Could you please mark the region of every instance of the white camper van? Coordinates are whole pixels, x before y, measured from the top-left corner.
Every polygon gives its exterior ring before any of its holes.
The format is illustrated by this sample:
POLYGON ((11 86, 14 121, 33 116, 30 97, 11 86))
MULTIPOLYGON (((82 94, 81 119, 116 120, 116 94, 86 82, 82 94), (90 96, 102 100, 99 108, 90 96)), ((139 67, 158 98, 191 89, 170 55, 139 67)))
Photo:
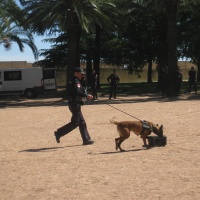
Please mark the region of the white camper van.
POLYGON ((35 97, 39 94, 43 93, 45 88, 46 89, 48 90, 50 85, 52 86, 50 88, 50 89, 54 88, 55 90, 56 86, 55 77, 54 75, 54 85, 53 82, 50 78, 50 80, 46 79, 45 81, 50 84, 49 86, 47 83, 47 88, 44 87, 44 82, 43 69, 40 67, 37 67, 33 68, 13 68, 1 69, 0 67, 0 95, 5 95, 5 94, 9 95, 16 94, 22 94, 26 96, 27 98, 31 98, 35 97))

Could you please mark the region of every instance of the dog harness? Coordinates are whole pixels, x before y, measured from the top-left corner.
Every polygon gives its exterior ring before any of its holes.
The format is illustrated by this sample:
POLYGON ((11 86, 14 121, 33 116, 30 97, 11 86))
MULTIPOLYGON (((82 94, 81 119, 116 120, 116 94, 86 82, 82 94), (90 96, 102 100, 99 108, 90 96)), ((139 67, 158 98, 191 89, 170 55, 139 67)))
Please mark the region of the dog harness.
POLYGON ((142 130, 140 134, 141 136, 143 134, 145 130, 150 130, 152 133, 152 130, 153 132, 152 127, 150 127, 147 121, 143 120, 142 122, 141 120, 142 126, 142 130))

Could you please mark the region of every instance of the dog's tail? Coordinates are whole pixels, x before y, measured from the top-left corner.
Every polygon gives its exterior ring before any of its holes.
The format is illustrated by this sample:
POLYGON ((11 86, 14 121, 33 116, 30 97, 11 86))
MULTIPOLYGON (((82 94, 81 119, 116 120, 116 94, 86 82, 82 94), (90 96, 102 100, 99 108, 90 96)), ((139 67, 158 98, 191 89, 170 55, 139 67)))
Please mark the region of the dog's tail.
POLYGON ((115 116, 114 118, 110 119, 110 122, 113 124, 118 125, 120 123, 114 120, 115 116))

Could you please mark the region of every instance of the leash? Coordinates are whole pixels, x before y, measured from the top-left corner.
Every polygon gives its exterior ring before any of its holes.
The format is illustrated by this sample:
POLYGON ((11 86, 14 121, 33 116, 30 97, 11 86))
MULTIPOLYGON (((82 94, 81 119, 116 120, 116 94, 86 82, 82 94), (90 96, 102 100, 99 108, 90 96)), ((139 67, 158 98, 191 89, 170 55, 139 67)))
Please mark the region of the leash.
POLYGON ((138 118, 123 111, 115 107, 110 105, 111 104, 106 104, 109 106, 121 112, 134 118, 138 120, 142 123, 142 130, 140 134, 141 136, 143 134, 146 129, 151 129, 149 130, 153 131, 151 127, 149 125, 147 121, 143 120, 141 120, 138 118))
POLYGON ((109 106, 121 112, 134 118, 142 122, 142 120, 141 120, 136 117, 125 112, 115 107, 110 105, 111 104, 106 104, 109 106))

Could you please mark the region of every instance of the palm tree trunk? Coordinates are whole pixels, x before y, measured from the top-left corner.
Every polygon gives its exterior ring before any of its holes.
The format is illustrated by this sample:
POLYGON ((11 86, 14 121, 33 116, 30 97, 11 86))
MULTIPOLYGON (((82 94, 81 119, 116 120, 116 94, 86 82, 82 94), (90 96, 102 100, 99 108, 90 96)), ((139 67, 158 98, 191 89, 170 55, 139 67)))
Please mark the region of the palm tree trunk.
POLYGON ((197 82, 200 82, 200 59, 197 64, 197 69, 198 67, 197 74, 197 82))
POLYGON ((90 77, 92 73, 92 54, 91 50, 92 52, 91 45, 92 45, 90 39, 87 40, 87 44, 86 59, 86 71, 87 83, 90 84, 91 82, 90 77))
POLYGON ((94 60, 94 69, 98 76, 97 83, 97 88, 100 88, 100 78, 99 80, 100 74, 100 55, 101 39, 100 37, 101 33, 101 29, 97 24, 96 26, 96 32, 95 45, 94 60))
POLYGON ((152 63, 152 58, 150 55, 150 58, 148 60, 148 72, 147 76, 148 78, 147 82, 150 83, 152 83, 152 65, 153 61, 152 63))
POLYGON ((177 24, 176 26, 177 20, 177 14, 178 0, 166 0, 165 3, 167 9, 168 19, 168 66, 169 76, 168 95, 170 96, 174 96, 178 95, 176 92, 176 79, 177 57, 177 24))
POLYGON ((159 42, 158 51, 158 56, 157 60, 158 64, 158 88, 161 88, 161 73, 163 68, 166 68, 167 64, 168 51, 167 38, 167 16, 162 14, 159 14, 157 18, 158 34, 158 44, 159 42))
POLYGON ((70 25, 70 27, 68 29, 68 47, 67 64, 67 81, 66 85, 73 76, 74 71, 76 67, 80 67, 80 38, 81 30, 79 25, 70 25))

